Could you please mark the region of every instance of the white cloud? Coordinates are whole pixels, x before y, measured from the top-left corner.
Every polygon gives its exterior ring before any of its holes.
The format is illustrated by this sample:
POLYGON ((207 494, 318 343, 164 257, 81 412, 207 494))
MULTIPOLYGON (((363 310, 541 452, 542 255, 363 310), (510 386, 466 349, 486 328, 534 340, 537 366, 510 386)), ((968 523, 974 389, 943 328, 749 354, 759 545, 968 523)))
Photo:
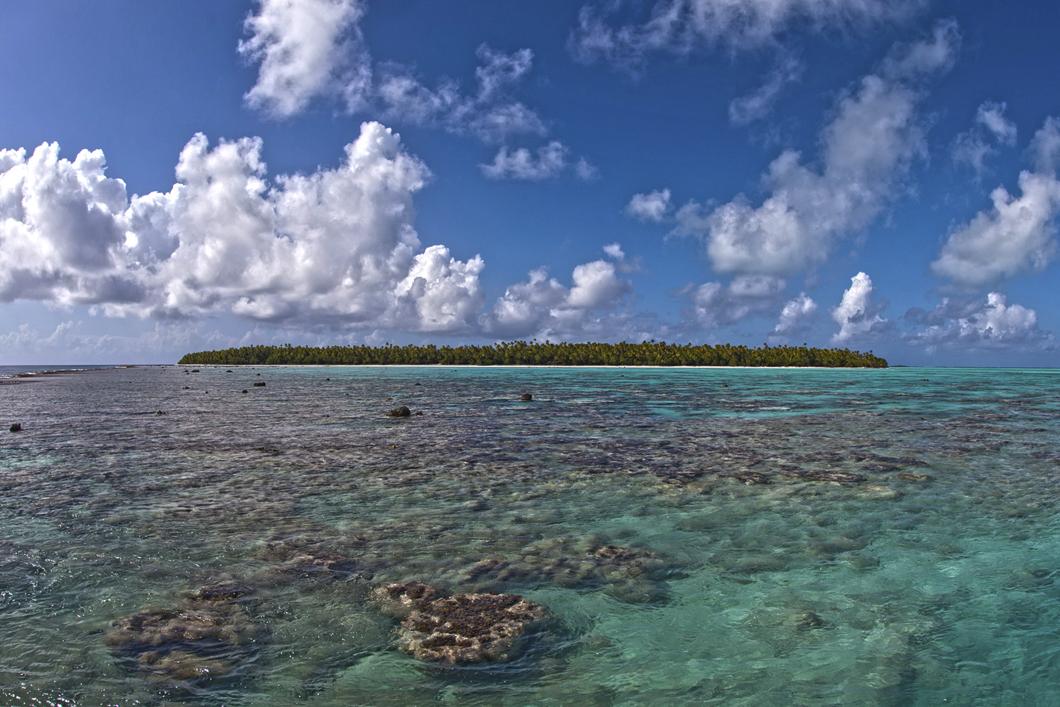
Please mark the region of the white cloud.
POLYGON ((759 120, 769 114, 784 87, 800 79, 805 68, 801 61, 791 56, 784 56, 778 64, 768 75, 763 84, 750 93, 735 99, 729 104, 729 118, 734 124, 743 125, 759 120))
POLYGON ((492 163, 479 165, 482 171, 490 179, 508 179, 538 181, 557 177, 565 171, 570 165, 568 148, 558 141, 553 141, 538 148, 536 153, 526 148, 511 149, 505 146, 499 149, 492 163))
POLYGON ((528 281, 511 285, 497 301, 486 322, 486 327, 490 332, 502 336, 515 336, 562 337, 600 329, 602 320, 631 290, 630 282, 620 277, 614 263, 602 259, 577 265, 572 272, 572 286, 568 288, 548 275, 547 269, 541 268, 529 272, 528 281))
POLYGON ((259 66, 257 82, 245 96, 249 104, 279 117, 289 117, 304 110, 315 97, 340 97, 350 111, 358 110, 364 103, 371 87, 371 63, 358 25, 365 12, 365 4, 360 0, 259 0, 257 11, 247 17, 244 27, 249 37, 239 43, 239 52, 259 66))
POLYGON ((478 276, 485 264, 479 257, 460 262, 441 244, 422 250, 414 225, 413 197, 431 175, 424 164, 401 149, 400 137, 379 123, 365 123, 357 140, 347 146, 343 165, 306 174, 269 178, 257 137, 210 145, 204 135, 194 136, 181 152, 176 171, 178 182, 167 192, 127 198, 123 181, 105 177, 103 153, 82 151, 73 162, 58 158, 58 145, 43 144, 27 159, 24 151, 0 152, 0 299, 34 299, 61 303, 99 303, 105 313, 178 317, 228 312, 259 320, 317 322, 423 331, 462 331, 473 326, 482 302, 478 276))
POLYGON ((637 193, 632 196, 626 208, 627 214, 635 218, 646 221, 661 222, 668 214, 670 209, 671 193, 669 189, 663 189, 645 193, 637 193))
POLYGON ((503 88, 520 80, 529 72, 532 66, 533 54, 531 50, 526 48, 507 54, 492 49, 486 45, 481 45, 477 51, 477 55, 481 63, 475 72, 479 85, 479 100, 486 100, 501 92, 503 88))
POLYGON ((1005 117, 1007 106, 1004 102, 987 102, 979 106, 976 119, 977 123, 985 127, 994 138, 999 142, 1006 145, 1014 145, 1017 137, 1017 126, 1005 117))
POLYGON ((470 133, 487 142, 498 143, 516 134, 547 134, 547 127, 535 111, 508 95, 507 89, 518 84, 532 69, 533 52, 523 48, 507 55, 482 44, 477 53, 480 63, 476 69, 477 89, 466 94, 457 82, 445 79, 433 90, 416 78, 408 68, 395 65, 383 66, 377 91, 383 114, 389 119, 406 121, 416 124, 437 125, 453 133, 470 133))
POLYGON ((778 321, 774 329, 774 334, 789 334, 798 332, 803 328, 806 322, 817 310, 817 303, 805 293, 800 293, 798 296, 788 301, 781 310, 778 321))
POLYGON ((985 170, 986 160, 998 152, 994 144, 1014 145, 1017 135, 1017 126, 1005 117, 1006 103, 986 102, 978 108, 975 124, 971 129, 958 135, 955 139, 952 154, 954 161, 959 164, 964 164, 972 168, 977 176, 981 177, 985 170))
POLYGON ((839 343, 866 336, 881 330, 888 324, 880 315, 882 308, 872 302, 873 284, 870 276, 861 271, 851 278, 851 286, 844 291, 839 305, 832 310, 832 317, 839 326, 839 330, 833 335, 833 341, 839 343))
POLYGON ((1041 128, 1037 131, 1031 142, 1030 148, 1034 161, 1035 169, 1041 173, 1055 173, 1060 167, 1060 119, 1053 117, 1048 117, 1041 128))
POLYGON ((625 254, 620 244, 618 242, 604 245, 603 250, 607 256, 617 260, 622 260, 625 258, 625 254))
POLYGON ((785 280, 763 275, 747 275, 734 278, 728 285, 717 282, 707 282, 689 290, 692 317, 702 326, 720 326, 734 323, 751 315, 769 310, 776 305, 785 285, 785 280))
POLYGON ((992 208, 977 214, 973 219, 950 234, 932 268, 938 274, 964 286, 981 286, 1026 270, 1040 270, 1049 262, 1056 250, 1055 223, 1060 203, 1060 183, 1054 170, 1056 150, 1060 148, 1060 132, 1056 121, 1050 117, 1036 135, 1031 144, 1038 171, 1022 171, 1019 176, 1020 196, 1015 196, 999 185, 991 194, 992 208))
POLYGON ((926 345, 929 349, 955 345, 990 348, 1024 347, 1035 346, 1050 347, 1054 338, 1039 328, 1035 310, 1016 304, 1007 304, 1006 297, 998 292, 989 292, 984 305, 981 300, 962 304, 946 299, 930 313, 912 309, 906 318, 920 325, 907 337, 911 342, 926 345))
POLYGON ((929 68, 945 68, 957 50, 958 38, 955 27, 949 21, 938 26, 930 39, 894 49, 881 73, 864 77, 853 91, 841 96, 833 120, 823 129, 820 169, 804 164, 800 153, 788 148, 772 162, 763 180, 770 193, 758 206, 742 195, 714 209, 692 200, 678 211, 676 234, 702 237, 715 270, 720 272, 781 274, 799 271, 824 261, 837 240, 866 227, 881 212, 913 158, 924 151, 923 131, 916 111, 922 95, 914 81, 929 68))
POLYGON ((599 177, 599 169, 593 164, 584 158, 579 158, 574 166, 574 173, 577 178, 583 181, 593 181, 599 177))
POLYGON ((600 2, 603 12, 592 5, 582 7, 578 25, 571 38, 571 45, 576 55, 584 60, 600 58, 626 65, 641 62, 650 52, 663 51, 685 54, 700 46, 720 46, 732 50, 748 50, 772 43, 794 28, 806 28, 818 31, 850 28, 899 18, 906 15, 919 4, 916 0, 739 0, 654 0, 645 17, 630 18, 625 23, 612 17, 623 4, 614 2, 600 2))
POLYGON ((43 143, 28 156, 25 150, 0 150, 0 302, 21 298, 50 300, 62 304, 138 300, 143 296, 139 282, 122 269, 122 256, 125 239, 123 215, 127 205, 124 181, 105 177, 106 162, 103 152, 83 150, 72 161, 59 157, 58 143, 43 143))

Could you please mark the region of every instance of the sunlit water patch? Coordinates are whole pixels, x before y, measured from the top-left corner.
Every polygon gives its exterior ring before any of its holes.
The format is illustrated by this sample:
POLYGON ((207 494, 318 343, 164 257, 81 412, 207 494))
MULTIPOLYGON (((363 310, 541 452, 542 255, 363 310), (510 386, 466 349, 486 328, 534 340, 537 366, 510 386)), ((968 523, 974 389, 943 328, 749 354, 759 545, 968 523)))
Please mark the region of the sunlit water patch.
POLYGON ((409 704, 441 701, 465 704, 1050 704, 1060 687, 1060 372, 914 369, 860 370, 297 368, 166 367, 91 371, 0 386, 0 528, 0 703, 409 704), (418 623, 379 605, 379 588, 422 581, 462 612, 467 593, 523 596, 529 609, 497 628, 474 612, 464 617, 480 636, 463 648, 421 644, 428 607, 418 623), (385 417, 398 404, 414 411, 407 419, 385 417), (435 660, 454 651, 482 662, 435 660))

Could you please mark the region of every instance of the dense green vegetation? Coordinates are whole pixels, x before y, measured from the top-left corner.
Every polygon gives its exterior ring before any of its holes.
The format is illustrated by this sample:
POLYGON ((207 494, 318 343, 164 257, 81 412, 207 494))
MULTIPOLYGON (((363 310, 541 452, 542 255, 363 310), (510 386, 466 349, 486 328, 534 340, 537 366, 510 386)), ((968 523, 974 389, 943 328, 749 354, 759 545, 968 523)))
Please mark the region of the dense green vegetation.
POLYGON ((886 360, 871 354, 842 349, 825 349, 800 346, 752 347, 727 345, 670 344, 652 341, 641 343, 549 343, 515 341, 481 346, 387 345, 382 347, 356 346, 307 347, 303 346, 254 346, 186 354, 180 364, 217 365, 387 365, 391 364, 442 365, 616 365, 703 366, 888 367, 886 360))

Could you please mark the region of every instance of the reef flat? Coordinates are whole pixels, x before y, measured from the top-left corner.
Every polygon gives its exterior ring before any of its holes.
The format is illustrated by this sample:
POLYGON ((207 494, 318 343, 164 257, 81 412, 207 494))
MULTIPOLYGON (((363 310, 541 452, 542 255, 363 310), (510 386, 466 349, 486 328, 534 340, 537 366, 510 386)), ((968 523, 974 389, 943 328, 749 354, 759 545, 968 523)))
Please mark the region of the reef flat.
POLYGON ((1048 704, 1060 679, 1055 653, 1060 623, 1060 372, 1047 370, 344 367, 201 366, 102 369, 0 388, 0 671, 0 703, 183 703, 228 705, 725 703, 1048 704))

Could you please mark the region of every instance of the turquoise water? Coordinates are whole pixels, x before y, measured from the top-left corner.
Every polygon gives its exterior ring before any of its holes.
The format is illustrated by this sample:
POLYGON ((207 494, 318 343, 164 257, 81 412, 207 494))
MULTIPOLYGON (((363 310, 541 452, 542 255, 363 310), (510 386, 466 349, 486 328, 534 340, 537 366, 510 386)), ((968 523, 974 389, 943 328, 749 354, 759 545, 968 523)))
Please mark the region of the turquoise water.
POLYGON ((0 385, 0 704, 662 704, 1057 704, 1060 675, 1060 370, 878 370, 302 368, 105 369, 0 385), (384 582, 421 580, 447 591, 514 591, 547 608, 551 618, 510 663, 449 667, 419 661, 397 649, 396 624, 368 599, 372 588, 384 582), (220 581, 239 581, 251 594, 234 609, 240 640, 217 645, 225 670, 188 679, 139 663, 111 639, 114 623, 144 610, 188 607, 190 591, 220 581), (401 403, 424 415, 394 421, 383 414, 401 403), (625 548, 617 560, 598 560, 599 547, 625 548))

